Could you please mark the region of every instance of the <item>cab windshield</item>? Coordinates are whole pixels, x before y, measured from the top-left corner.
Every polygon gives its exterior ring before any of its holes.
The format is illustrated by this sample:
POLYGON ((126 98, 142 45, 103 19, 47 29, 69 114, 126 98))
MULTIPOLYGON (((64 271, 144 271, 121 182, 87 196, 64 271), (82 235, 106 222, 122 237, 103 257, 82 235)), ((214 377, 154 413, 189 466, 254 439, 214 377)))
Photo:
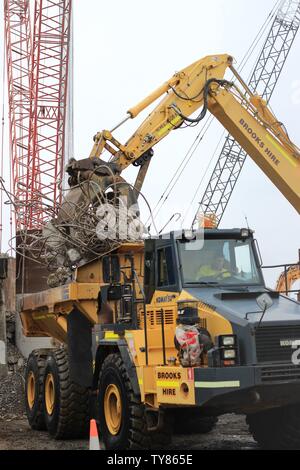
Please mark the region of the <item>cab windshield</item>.
POLYGON ((197 246, 197 242, 179 243, 180 254, 184 284, 221 285, 257 285, 263 282, 255 261, 251 240, 222 240, 206 239, 201 250, 197 246))

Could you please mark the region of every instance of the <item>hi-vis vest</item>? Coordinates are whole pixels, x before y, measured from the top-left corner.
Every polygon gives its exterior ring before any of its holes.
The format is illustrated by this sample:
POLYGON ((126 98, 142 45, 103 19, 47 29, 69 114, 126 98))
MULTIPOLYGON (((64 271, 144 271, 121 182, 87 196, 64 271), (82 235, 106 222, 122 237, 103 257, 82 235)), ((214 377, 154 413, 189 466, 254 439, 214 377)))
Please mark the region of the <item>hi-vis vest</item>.
POLYGON ((201 267, 198 273, 198 277, 201 278, 217 276, 219 275, 225 278, 228 277, 230 277, 230 273, 225 269, 221 270, 222 271, 213 269, 211 266, 206 265, 201 267))

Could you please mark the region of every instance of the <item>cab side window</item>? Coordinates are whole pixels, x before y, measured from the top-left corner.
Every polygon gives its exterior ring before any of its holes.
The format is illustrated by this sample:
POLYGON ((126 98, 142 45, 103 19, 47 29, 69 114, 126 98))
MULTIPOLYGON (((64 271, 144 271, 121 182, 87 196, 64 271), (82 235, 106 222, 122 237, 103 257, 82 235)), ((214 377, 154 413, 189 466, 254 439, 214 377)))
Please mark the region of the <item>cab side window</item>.
POLYGON ((158 276, 157 283, 158 287, 167 287, 175 285, 174 262, 172 249, 171 247, 168 247, 157 250, 157 254, 158 276))

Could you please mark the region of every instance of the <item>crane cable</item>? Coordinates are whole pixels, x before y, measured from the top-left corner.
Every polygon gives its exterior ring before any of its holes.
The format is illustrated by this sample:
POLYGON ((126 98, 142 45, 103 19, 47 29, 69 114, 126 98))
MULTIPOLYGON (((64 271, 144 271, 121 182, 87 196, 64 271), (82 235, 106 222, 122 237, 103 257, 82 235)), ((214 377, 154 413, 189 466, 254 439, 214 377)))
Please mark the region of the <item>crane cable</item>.
POLYGON ((186 210, 183 217, 182 221, 182 225, 183 225, 194 203, 202 185, 207 175, 212 163, 213 162, 218 150, 221 143, 227 131, 223 131, 221 136, 218 142, 212 157, 204 172, 195 192, 192 200, 189 206, 186 210))
MULTIPOLYGON (((240 74, 245 67, 246 64, 252 55, 254 50, 264 34, 267 28, 277 13, 279 9, 279 5, 282 5, 286 0, 279 0, 269 14, 264 24, 261 28, 258 34, 252 44, 245 55, 249 54, 249 58, 245 62, 245 56, 241 63, 241 64, 238 70, 240 74)), ((224 136, 225 136, 226 132, 227 131, 223 131, 212 157, 208 163, 204 172, 203 176, 200 181, 197 187, 193 197, 188 207, 185 212, 182 222, 183 225, 188 216, 197 196, 204 181, 214 161, 215 156, 224 136)), ((249 75, 248 80, 249 82, 251 75, 252 77, 255 66, 254 65, 249 75)))
MULTIPOLYGON (((182 160, 161 196, 153 210, 153 216, 156 217, 159 213, 161 209, 166 202, 177 183, 197 149, 200 143, 203 139, 207 130, 210 126, 213 119, 212 116, 209 116, 189 148, 183 160, 182 160)), ((150 218, 149 217, 146 223, 148 223, 150 218)))
MULTIPOLYGON (((176 185, 205 136, 215 118, 211 114, 207 119, 201 130, 197 135, 181 162, 167 186, 158 201, 153 211, 154 218, 158 215, 165 204, 176 185)), ((257 46, 276 13, 280 4, 284 3, 285 0, 278 0, 261 27, 255 38, 246 52, 238 69, 240 74, 242 72, 257 46)), ((211 159, 204 174, 206 175, 212 163, 212 159, 211 159)), ((196 193, 192 202, 194 201, 197 195, 196 193)), ((188 211, 189 213, 190 208, 189 206, 188 211)))

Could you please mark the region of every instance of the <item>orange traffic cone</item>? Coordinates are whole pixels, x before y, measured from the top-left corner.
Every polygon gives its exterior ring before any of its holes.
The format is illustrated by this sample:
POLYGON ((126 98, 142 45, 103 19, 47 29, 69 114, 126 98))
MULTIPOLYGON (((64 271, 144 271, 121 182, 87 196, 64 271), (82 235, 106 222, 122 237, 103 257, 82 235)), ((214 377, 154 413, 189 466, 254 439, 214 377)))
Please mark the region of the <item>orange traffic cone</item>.
POLYGON ((89 446, 89 450, 101 450, 98 433, 96 421, 93 419, 91 420, 90 421, 90 435, 89 446))

